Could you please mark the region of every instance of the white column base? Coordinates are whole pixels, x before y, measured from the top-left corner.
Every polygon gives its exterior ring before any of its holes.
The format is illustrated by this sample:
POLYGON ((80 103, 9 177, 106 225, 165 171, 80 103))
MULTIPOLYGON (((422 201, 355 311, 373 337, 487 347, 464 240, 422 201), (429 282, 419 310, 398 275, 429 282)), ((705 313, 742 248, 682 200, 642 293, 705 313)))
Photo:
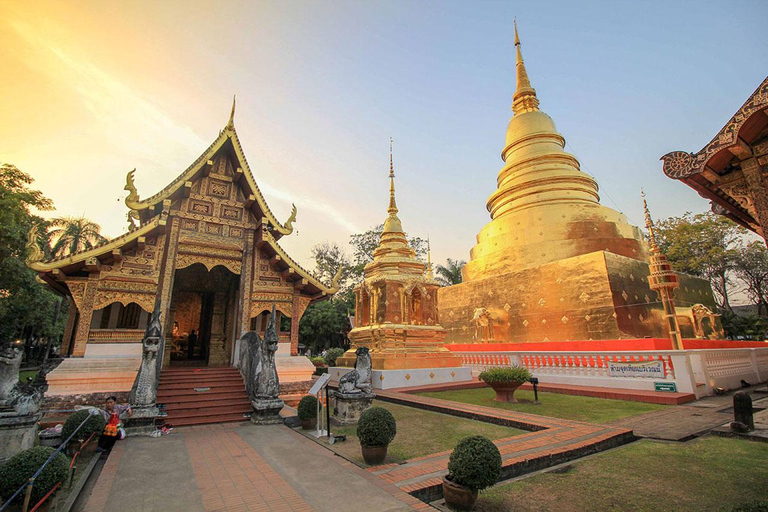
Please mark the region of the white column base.
MULTIPOLYGON (((438 368, 391 370, 372 370, 372 383, 374 389, 387 389, 413 387, 450 383, 466 382, 472 380, 471 368, 465 367, 458 367, 456 368, 438 368)), ((341 377, 353 369, 348 367, 333 367, 328 369, 332 382, 337 383, 341 377)))

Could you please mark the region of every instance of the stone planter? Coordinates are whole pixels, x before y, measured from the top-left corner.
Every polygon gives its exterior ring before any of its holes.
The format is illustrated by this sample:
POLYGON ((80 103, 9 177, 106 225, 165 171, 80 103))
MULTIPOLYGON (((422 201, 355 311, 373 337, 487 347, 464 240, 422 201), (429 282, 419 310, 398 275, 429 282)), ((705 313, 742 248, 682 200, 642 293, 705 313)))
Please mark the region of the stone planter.
POLYGON ((309 419, 304 420, 304 419, 300 420, 300 424, 302 429, 305 430, 311 430, 316 429, 317 425, 317 419, 318 418, 314 417, 309 419))
POLYGON ((447 507, 452 510, 466 512, 471 511, 474 507, 479 493, 456 483, 448 479, 445 475, 442 482, 443 494, 445 501, 447 507))
POLYGON ((512 403, 518 403, 518 400, 514 396, 515 390, 521 386, 522 382, 509 382, 507 383, 489 383, 489 386, 492 387, 496 394, 494 401, 512 403))
POLYGON ((361 445, 362 453, 364 459, 367 464, 372 465, 376 465, 380 464, 385 460, 387 453, 387 446, 371 446, 361 445))

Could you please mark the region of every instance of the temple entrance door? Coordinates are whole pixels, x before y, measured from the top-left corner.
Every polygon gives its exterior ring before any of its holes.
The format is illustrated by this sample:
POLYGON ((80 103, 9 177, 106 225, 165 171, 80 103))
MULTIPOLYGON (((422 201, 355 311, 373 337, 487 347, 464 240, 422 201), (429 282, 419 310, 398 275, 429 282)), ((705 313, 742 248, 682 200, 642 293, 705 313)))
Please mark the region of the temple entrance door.
POLYGON ((169 320, 172 334, 170 360, 171 365, 198 366, 210 365, 217 366, 229 364, 232 349, 235 340, 234 323, 236 313, 239 284, 239 276, 222 266, 216 266, 209 271, 201 264, 196 264, 176 271, 169 314, 169 320))

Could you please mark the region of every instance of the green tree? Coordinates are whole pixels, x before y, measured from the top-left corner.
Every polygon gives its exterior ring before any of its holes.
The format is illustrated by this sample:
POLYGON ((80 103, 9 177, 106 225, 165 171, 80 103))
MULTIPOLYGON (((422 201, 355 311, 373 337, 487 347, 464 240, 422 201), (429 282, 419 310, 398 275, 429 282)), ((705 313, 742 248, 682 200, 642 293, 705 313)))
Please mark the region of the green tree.
POLYGON ((458 284, 462 282, 461 268, 467 263, 463 260, 454 260, 448 257, 446 266, 438 264, 435 268, 435 272, 437 275, 436 280, 443 286, 448 286, 458 284))
MULTIPOLYGON (((0 344, 20 337, 29 340, 39 337, 58 337, 62 332, 64 315, 60 314, 55 326, 52 320, 59 298, 35 280, 35 274, 25 264, 28 235, 32 230, 39 234, 45 231, 37 227, 43 224, 42 219, 31 213, 32 208, 41 211, 52 210, 52 203, 39 191, 28 188, 34 179, 11 164, 1 164, 0 169, 0 344)), ((40 235, 37 240, 42 244, 40 235)))
POLYGON ((762 241, 755 241, 748 244, 739 251, 735 259, 734 270, 737 277, 746 284, 746 291, 750 299, 757 307, 758 315, 768 316, 768 252, 765 245, 762 241))
POLYGON ((660 221, 656 227, 657 240, 661 249, 666 255, 675 270, 709 279, 717 301, 722 309, 731 310, 729 294, 733 281, 735 262, 738 256, 740 240, 746 231, 725 217, 709 212, 695 215, 689 212, 681 217, 673 217, 660 221))
POLYGON ((72 254, 84 250, 88 250, 108 241, 107 238, 100 234, 100 226, 86 218, 82 217, 65 217, 53 219, 50 223, 49 237, 53 244, 51 250, 52 254, 57 257, 72 254))
POLYGON ((299 342, 311 349, 314 355, 324 349, 335 347, 343 347, 346 335, 350 328, 345 304, 341 301, 328 300, 315 303, 309 306, 301 319, 299 329, 299 342))
POLYGON ((354 309, 353 276, 354 270, 350 262, 349 258, 341 247, 335 243, 324 242, 315 245, 312 249, 312 256, 315 262, 315 275, 323 282, 330 283, 333 278, 340 267, 342 271, 339 281, 339 290, 332 300, 345 302, 348 308, 354 309))

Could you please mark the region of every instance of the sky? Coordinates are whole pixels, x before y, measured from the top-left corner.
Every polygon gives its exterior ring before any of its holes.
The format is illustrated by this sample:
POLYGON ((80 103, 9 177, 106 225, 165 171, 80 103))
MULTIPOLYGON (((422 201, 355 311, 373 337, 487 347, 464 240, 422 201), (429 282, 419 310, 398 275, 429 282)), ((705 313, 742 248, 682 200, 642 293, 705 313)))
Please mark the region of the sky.
POLYGON ((125 175, 136 167, 135 183, 142 198, 151 196, 172 181, 207 148, 227 122, 234 93, 237 97, 236 129, 254 176, 278 220, 286 220, 294 202, 299 210, 295 233, 279 242, 300 263, 312 269, 311 247, 326 240, 346 246, 350 235, 384 222, 388 200, 389 137, 393 137, 399 215, 410 236, 430 237, 434 262, 468 258, 477 234, 490 219, 485 204, 496 185, 514 88, 513 19, 517 18, 527 70, 544 111, 551 116, 584 170, 598 179, 602 204, 623 212, 635 226, 643 223, 640 189, 645 188, 654 218, 706 211, 709 203, 683 184, 665 177, 659 157, 673 150, 698 151, 712 139, 768 73, 768 12, 763 1, 474 2, 377 0, 363 1, 130 1, 25 2, 0 0, 0 162, 12 163, 30 175, 58 209, 49 216, 88 216, 111 238, 126 231, 125 175))

